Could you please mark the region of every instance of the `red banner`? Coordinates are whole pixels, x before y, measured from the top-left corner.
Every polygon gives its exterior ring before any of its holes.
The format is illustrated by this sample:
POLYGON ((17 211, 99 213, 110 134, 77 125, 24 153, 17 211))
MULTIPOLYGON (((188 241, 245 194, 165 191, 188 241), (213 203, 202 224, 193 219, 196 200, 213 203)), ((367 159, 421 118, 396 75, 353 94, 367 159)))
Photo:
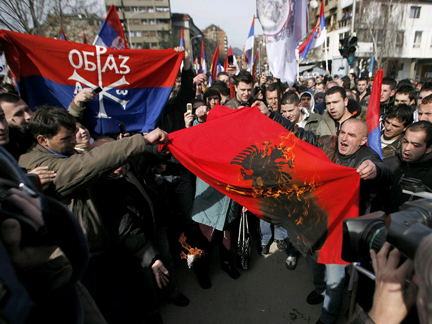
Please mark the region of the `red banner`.
POLYGON ((321 150, 299 139, 280 125, 262 114, 256 107, 233 110, 223 106, 216 106, 211 110, 206 123, 171 133, 168 148, 182 164, 203 180, 239 203, 260 218, 287 229, 289 238, 299 252, 313 256, 319 263, 346 264, 341 259, 342 233, 342 219, 358 216, 359 190, 360 179, 355 169, 341 166, 331 162, 321 150))

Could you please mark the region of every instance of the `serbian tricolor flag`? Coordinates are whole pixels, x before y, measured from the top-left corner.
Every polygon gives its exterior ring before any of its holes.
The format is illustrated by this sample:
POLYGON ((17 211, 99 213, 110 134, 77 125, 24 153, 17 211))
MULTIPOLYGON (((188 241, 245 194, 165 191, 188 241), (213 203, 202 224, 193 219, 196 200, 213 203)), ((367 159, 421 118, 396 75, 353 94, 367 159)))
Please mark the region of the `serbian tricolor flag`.
POLYGON ((300 56, 305 60, 309 50, 321 46, 325 42, 326 32, 325 23, 324 8, 324 4, 322 1, 321 5, 321 9, 319 17, 317 22, 311 34, 306 41, 305 41, 298 47, 300 56))
POLYGON ((257 51, 255 56, 254 58, 252 70, 252 75, 255 80, 256 61, 257 61, 259 51, 257 51))
POLYGON ((83 31, 83 44, 88 44, 87 40, 84 29, 83 31))
POLYGON ((182 47, 185 47, 184 39, 184 35, 183 28, 181 28, 181 32, 180 45, 178 46, 182 47))
POLYGON ((111 5, 108 11, 106 18, 103 23, 99 32, 94 41, 93 45, 97 45, 109 48, 116 49, 127 49, 128 47, 120 21, 116 10, 114 5, 111 5))
POLYGON ((194 61, 193 66, 193 67, 195 71, 195 73, 197 73, 198 74, 200 66, 198 58, 198 57, 197 55, 194 61))
POLYGON ((63 41, 67 41, 67 39, 65 34, 61 26, 60 30, 61 34, 61 38, 63 41))
POLYGON ((254 43, 254 26, 255 16, 254 14, 252 24, 249 33, 248 38, 246 42, 245 49, 245 58, 247 66, 247 71, 251 71, 253 63, 252 60, 252 54, 254 43))
POLYGON ((233 109, 223 106, 216 106, 211 110, 205 123, 169 134, 168 150, 186 167, 204 181, 243 206, 260 218, 287 229, 289 238, 298 251, 313 257, 320 263, 339 264, 347 264, 341 258, 343 218, 358 217, 359 190, 360 178, 355 169, 338 165, 330 161, 323 151, 299 139, 279 124, 262 114, 257 107, 233 109), (230 143, 230 145, 221 145, 221 143, 230 143))
POLYGON ((217 45, 217 47, 213 56, 210 72, 211 72, 211 80, 213 81, 217 79, 218 70, 219 66, 219 45, 217 45))
POLYGON ((83 123, 90 129, 99 134, 113 134, 119 132, 119 123, 124 122, 127 131, 147 132, 154 129, 163 108, 173 87, 184 53, 178 53, 171 49, 165 50, 116 50, 103 47, 51 39, 43 37, 2 30, 0 30, 0 40, 7 58, 13 77, 17 84, 21 96, 33 110, 38 106, 45 104, 67 108, 76 94, 84 87, 96 88, 101 86, 102 90, 95 99, 87 103, 83 123))
POLYGON ((381 89, 383 77, 383 70, 381 69, 377 71, 374 80, 372 90, 369 102, 366 120, 368 127, 368 146, 371 147, 374 151, 380 155, 381 159, 383 158, 381 143, 380 115, 380 103, 381 89))
POLYGON ((207 73, 207 66, 205 53, 204 46, 204 41, 202 41, 201 56, 200 69, 200 73, 205 74, 207 73))
POLYGON ((228 67, 228 56, 232 56, 233 55, 232 46, 230 46, 228 50, 226 58, 224 64, 224 71, 227 71, 228 67))

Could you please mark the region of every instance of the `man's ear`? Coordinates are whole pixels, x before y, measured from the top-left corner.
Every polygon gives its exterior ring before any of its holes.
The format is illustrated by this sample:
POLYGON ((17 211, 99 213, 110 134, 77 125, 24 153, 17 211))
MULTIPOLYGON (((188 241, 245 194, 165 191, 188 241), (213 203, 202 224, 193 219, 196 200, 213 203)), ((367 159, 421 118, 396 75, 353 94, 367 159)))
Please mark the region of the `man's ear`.
POLYGON ((42 146, 46 147, 48 146, 48 142, 46 137, 42 135, 37 135, 36 139, 39 145, 40 144, 42 146))
POLYGON ((345 107, 348 107, 348 103, 349 99, 347 96, 344 100, 345 104, 345 107))
POLYGON ((426 154, 430 154, 428 153, 432 152, 432 146, 428 147, 426 150, 426 154))
POLYGON ((367 137, 363 137, 361 141, 361 146, 365 145, 368 139, 367 137))
POLYGON ((396 90, 397 89, 391 91, 391 97, 393 97, 395 95, 396 91, 396 90))

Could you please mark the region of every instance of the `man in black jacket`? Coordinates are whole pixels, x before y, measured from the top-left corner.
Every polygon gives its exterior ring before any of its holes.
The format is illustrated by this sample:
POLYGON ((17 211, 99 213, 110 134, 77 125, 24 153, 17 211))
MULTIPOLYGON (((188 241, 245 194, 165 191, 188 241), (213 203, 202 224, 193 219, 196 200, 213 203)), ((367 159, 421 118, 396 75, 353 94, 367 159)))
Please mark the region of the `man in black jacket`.
POLYGON ((397 211, 404 202, 416 198, 411 195, 403 193, 400 184, 401 177, 409 177, 421 180, 426 186, 431 187, 432 183, 432 153, 432 123, 428 121, 419 121, 408 126, 405 134, 402 139, 402 143, 398 154, 387 159, 384 162, 394 174, 392 185, 388 193, 388 197, 385 211, 389 213, 397 211))
MULTIPOLYGON (((266 112, 264 107, 259 106, 260 110, 265 114, 289 130, 294 132, 296 136, 305 141, 322 149, 331 160, 340 165, 356 168, 361 178, 360 187, 360 195, 359 216, 364 214, 370 202, 371 192, 385 188, 390 183, 391 172, 381 160, 379 155, 370 148, 366 146, 368 129, 366 124, 360 120, 352 118, 345 121, 342 125, 340 132, 338 136, 317 136, 310 132, 305 131, 289 121, 279 116, 274 112, 266 112)), ((307 302, 312 305, 324 302, 321 314, 317 324, 323 323, 328 324, 334 323, 337 319, 342 298, 344 286, 345 274, 345 266, 334 264, 319 264, 311 258, 307 257, 308 264, 313 274, 313 280, 315 288, 307 297, 307 302)))

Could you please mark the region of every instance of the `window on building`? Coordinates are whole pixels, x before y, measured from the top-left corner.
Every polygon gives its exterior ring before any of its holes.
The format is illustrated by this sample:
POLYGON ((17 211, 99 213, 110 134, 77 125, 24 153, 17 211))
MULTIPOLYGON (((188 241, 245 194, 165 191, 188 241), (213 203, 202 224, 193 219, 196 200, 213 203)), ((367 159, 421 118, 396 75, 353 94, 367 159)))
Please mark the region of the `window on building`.
POLYGON ((415 34, 413 48, 420 48, 422 36, 422 31, 416 31, 415 34))
POLYGON ((158 43, 153 43, 152 41, 151 45, 151 49, 157 49, 158 47, 158 43))
POLYGON ((133 19, 132 22, 132 24, 139 25, 140 24, 140 20, 138 19, 133 19))
POLYGON ((153 13, 154 11, 154 7, 148 7, 147 10, 149 13, 153 13))
POLYGON ((382 47, 383 41, 383 31, 382 29, 378 29, 376 35, 377 47, 382 47))
POLYGON ((150 31, 150 37, 156 37, 156 31, 150 31))
POLYGON ((131 11, 131 7, 123 7, 123 10, 126 12, 130 12, 131 11))
POLYGON ((137 44, 136 47, 136 49, 142 49, 142 44, 137 44))
POLYGON ((325 5, 328 5, 329 1, 330 0, 325 0, 325 5))
POLYGON ((135 43, 131 43, 131 49, 135 49, 136 47, 135 43))
POLYGON ((136 31, 135 34, 136 37, 141 37, 142 35, 141 31, 136 31))
POLYGON ((149 37, 149 31, 142 31, 142 36, 145 37, 149 37))
POLYGON ((398 31, 396 35, 396 47, 403 47, 404 37, 404 32, 402 31, 398 31))
POLYGON ((154 19, 150 19, 149 22, 150 25, 155 25, 155 20, 154 19))
POLYGON ((156 12, 169 12, 169 7, 155 7, 156 12))
POLYGON ((148 20, 146 19, 141 19, 141 24, 143 25, 147 25, 148 24, 148 20))
POLYGON ((147 7, 139 7, 139 11, 142 12, 147 12, 147 7))
POLYGON ((420 15, 421 7, 417 6, 411 6, 410 11, 410 18, 420 18, 420 15))
POLYGON ((131 7, 131 11, 134 12, 138 12, 138 7, 131 7))

